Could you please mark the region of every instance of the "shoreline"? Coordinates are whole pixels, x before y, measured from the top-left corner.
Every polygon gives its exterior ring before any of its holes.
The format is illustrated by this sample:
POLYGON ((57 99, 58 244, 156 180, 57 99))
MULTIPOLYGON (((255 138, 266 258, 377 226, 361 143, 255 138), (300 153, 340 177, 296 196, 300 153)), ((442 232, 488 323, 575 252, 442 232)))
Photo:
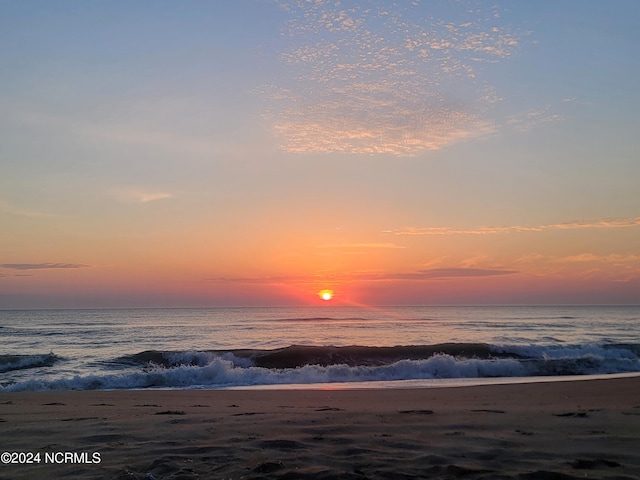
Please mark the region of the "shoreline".
POLYGON ((361 389, 263 389, 59 391, 0 393, 0 424, 3 431, 0 448, 3 452, 78 453, 72 462, 24 465, 0 464, 0 479, 75 478, 125 479, 256 478, 374 478, 557 479, 599 478, 640 479, 640 377, 633 377, 465 386, 453 388, 361 389), (99 453, 100 463, 87 463, 93 453, 99 453))
POLYGON ((533 376, 519 377, 470 377, 452 378, 395 380, 381 381, 344 382, 293 384, 274 384, 233 386, 208 389, 204 386, 201 390, 321 390, 325 389, 358 390, 431 389, 502 385, 549 383, 560 382, 573 382, 630 378, 640 377, 640 372, 626 372, 624 373, 580 375, 533 376))
POLYGON ((108 388, 84 389, 62 389, 22 390, 0 390, 0 394, 39 392, 74 392, 91 391, 102 392, 135 391, 197 391, 272 390, 284 391, 295 390, 323 390, 327 389, 340 390, 389 390, 456 388, 478 386, 548 383, 561 382, 578 382, 582 381, 616 379, 640 377, 640 372, 633 372, 575 375, 518 376, 504 377, 463 377, 419 379, 358 381, 330 382, 292 383, 273 383, 249 385, 210 386, 166 387, 108 388))

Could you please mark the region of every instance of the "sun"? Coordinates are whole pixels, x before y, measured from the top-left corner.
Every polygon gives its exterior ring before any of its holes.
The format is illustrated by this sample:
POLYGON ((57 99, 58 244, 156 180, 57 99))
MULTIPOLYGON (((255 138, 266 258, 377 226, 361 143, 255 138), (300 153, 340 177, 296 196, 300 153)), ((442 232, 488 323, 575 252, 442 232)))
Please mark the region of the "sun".
POLYGON ((320 291, 319 290, 318 295, 321 299, 325 301, 329 301, 333 298, 334 294, 333 290, 328 289, 324 289, 320 291))

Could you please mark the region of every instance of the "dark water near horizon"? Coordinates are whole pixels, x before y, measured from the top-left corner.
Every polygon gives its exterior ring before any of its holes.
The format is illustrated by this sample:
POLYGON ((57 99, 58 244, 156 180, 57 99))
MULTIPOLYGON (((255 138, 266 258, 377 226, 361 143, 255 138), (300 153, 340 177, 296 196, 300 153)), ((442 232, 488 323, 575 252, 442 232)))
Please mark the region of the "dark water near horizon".
POLYGON ((405 382, 426 381, 434 383, 455 379, 552 377, 640 372, 640 306, 514 307, 320 307, 68 310, 0 311, 0 391, 67 389, 219 388, 246 386, 287 386, 345 382, 356 387, 367 382, 384 382, 388 389, 405 382))

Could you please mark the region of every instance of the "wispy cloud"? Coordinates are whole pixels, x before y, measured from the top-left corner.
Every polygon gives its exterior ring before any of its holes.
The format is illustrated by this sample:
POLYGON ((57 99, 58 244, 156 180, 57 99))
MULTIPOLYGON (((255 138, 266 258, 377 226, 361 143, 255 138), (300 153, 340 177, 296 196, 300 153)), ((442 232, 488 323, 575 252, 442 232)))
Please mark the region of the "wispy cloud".
POLYGON ((421 270, 414 272, 404 272, 386 273, 382 272, 343 274, 331 274, 307 276, 283 276, 261 277, 231 277, 209 278, 208 281, 215 281, 227 283, 266 284, 315 284, 321 282, 325 283, 330 282, 384 281, 398 280, 405 281, 420 281, 459 277, 485 277, 507 275, 519 273, 515 270, 479 268, 438 268, 421 270))
POLYGON ((268 114, 285 150, 300 153, 318 152, 383 153, 401 156, 414 156, 426 150, 436 150, 459 141, 491 134, 496 128, 485 114, 499 100, 492 87, 480 77, 477 65, 503 61, 519 48, 522 36, 503 26, 498 11, 470 3, 464 21, 452 22, 430 16, 416 3, 365 2, 361 5, 324 1, 306 2, 280 0, 279 5, 291 15, 286 31, 292 47, 280 56, 291 79, 261 90, 270 100, 268 114))
POLYGON ((561 120, 562 116, 559 114, 554 112, 551 105, 548 105, 540 107, 534 108, 522 113, 511 116, 507 119, 507 124, 521 132, 525 132, 531 130, 541 124, 553 122, 561 120))
POLYGON ((43 218, 52 217, 53 215, 39 211, 22 208, 15 205, 9 202, 0 199, 0 212, 3 213, 14 216, 18 216, 32 218, 43 218))
POLYGON ((598 255, 591 253, 585 253, 581 254, 563 257, 557 257, 552 260, 558 263, 604 263, 616 265, 627 265, 640 263, 640 255, 626 255, 618 254, 598 255))
POLYGON ((588 252, 564 256, 533 254, 526 255, 512 260, 511 264, 535 274, 539 274, 560 276, 570 274, 585 278, 594 277, 620 282, 624 282, 640 278, 640 255, 624 253, 609 253, 605 254, 588 252))
POLYGON ((640 217, 634 217, 630 218, 614 218, 591 221, 580 221, 532 226, 485 226, 472 229, 458 229, 450 227, 410 227, 403 229, 385 231, 385 233, 392 233, 398 235, 486 235, 516 233, 527 232, 538 232, 554 230, 592 229, 597 228, 615 228, 634 227, 640 225, 640 217))
POLYGON ((130 188, 125 188, 113 189, 109 192, 111 196, 120 201, 130 203, 144 203, 173 198, 176 196, 172 193, 141 189, 139 188, 132 187, 130 188))
POLYGON ((463 277, 482 277, 506 275, 514 274, 520 272, 513 270, 496 269, 474 268, 439 268, 435 269, 423 270, 417 275, 421 275, 424 278, 440 278, 463 277))
POLYGON ((13 270, 30 270, 53 269, 68 269, 89 268, 90 265, 70 263, 7 263, 3 264, 0 264, 0 267, 13 270))
POLYGON ((459 277, 483 277, 507 275, 519 273, 515 270, 476 268, 466 268, 462 267, 458 268, 440 268, 420 270, 416 272, 385 273, 358 274, 349 276, 345 278, 354 281, 378 281, 393 280, 418 281, 459 277))
POLYGON ((214 277, 203 279, 207 281, 226 283, 251 284, 276 285, 295 284, 314 283, 324 278, 323 277, 305 276, 266 276, 262 277, 214 277))
POLYGON ((561 256, 534 254, 526 255, 513 260, 512 263, 516 265, 548 265, 552 264, 569 266, 573 265, 588 264, 598 264, 612 266, 617 268, 626 267, 640 268, 640 255, 634 254, 628 254, 612 253, 606 254, 584 253, 580 253, 575 255, 561 256))
POLYGON ((407 247, 393 243, 341 243, 339 244, 330 244, 320 245, 319 248, 336 249, 350 248, 361 249, 403 249, 407 247))

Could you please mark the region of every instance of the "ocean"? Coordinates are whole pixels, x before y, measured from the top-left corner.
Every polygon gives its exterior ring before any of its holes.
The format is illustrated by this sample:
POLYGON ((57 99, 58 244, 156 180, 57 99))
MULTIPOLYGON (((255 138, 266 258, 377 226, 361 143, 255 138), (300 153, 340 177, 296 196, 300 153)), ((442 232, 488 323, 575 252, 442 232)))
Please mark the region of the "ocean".
POLYGON ((563 379, 575 376, 640 373, 640 306, 433 307, 347 307, 322 305, 310 307, 62 310, 0 311, 0 391, 133 389, 306 388, 348 388, 422 386, 438 386, 482 380, 485 384, 536 379, 563 379))

